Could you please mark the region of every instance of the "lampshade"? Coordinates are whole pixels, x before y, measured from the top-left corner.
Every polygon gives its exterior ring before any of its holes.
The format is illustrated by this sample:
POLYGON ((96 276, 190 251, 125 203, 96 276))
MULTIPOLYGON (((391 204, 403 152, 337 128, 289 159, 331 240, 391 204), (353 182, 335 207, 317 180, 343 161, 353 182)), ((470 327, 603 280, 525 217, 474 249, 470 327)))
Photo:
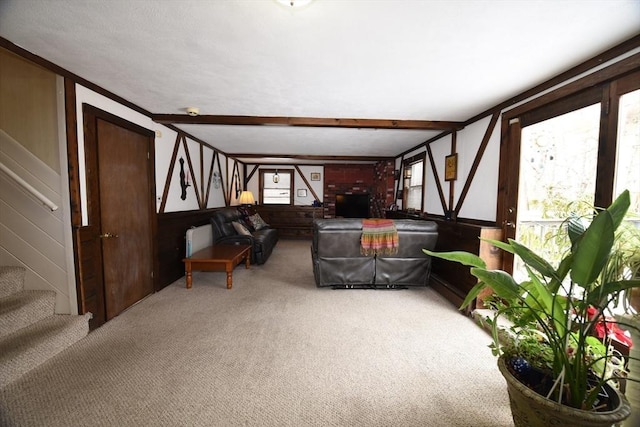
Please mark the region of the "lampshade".
POLYGON ((239 200, 240 204, 253 205, 255 202, 254 197, 251 191, 242 191, 240 195, 239 200))

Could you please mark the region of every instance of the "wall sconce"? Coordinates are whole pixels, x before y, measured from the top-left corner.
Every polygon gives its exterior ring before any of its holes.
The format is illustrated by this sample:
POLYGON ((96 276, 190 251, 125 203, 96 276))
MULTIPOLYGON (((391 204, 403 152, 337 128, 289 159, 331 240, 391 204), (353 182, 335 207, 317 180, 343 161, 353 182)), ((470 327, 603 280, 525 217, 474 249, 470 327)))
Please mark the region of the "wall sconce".
POLYGON ((274 183, 278 183, 279 181, 279 177, 277 169, 275 173, 273 176, 273 181, 274 183))
POLYGON ((239 198, 239 203, 242 205, 252 205, 256 202, 255 201, 254 197, 251 191, 242 191, 239 198))

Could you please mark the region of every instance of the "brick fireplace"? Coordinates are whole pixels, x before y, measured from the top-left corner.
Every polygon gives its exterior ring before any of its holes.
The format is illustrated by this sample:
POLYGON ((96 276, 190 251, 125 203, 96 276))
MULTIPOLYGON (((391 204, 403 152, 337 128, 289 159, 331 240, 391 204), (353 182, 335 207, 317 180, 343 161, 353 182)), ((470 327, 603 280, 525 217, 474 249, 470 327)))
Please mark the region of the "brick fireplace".
POLYGON ((392 160, 378 162, 374 164, 356 164, 324 165, 324 218, 335 218, 336 194, 367 194, 371 197, 369 209, 371 217, 383 217, 387 206, 393 203, 394 185, 394 165, 392 160))

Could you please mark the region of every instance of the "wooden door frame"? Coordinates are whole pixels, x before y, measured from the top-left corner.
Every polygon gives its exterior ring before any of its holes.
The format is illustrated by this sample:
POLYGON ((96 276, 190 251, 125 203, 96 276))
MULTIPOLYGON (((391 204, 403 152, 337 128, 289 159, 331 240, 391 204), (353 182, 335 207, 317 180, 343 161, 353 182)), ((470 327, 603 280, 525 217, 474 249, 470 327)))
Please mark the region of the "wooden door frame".
MULTIPOLYGON (((616 81, 626 81, 633 78, 640 73, 640 54, 637 54, 532 100, 504 113, 502 118, 500 148, 498 191, 496 222, 498 226, 502 227, 504 239, 515 237, 515 223, 517 219, 517 213, 513 207, 517 207, 521 133, 523 125, 522 118, 545 109, 557 110, 556 116, 562 114, 562 106, 558 111, 558 106, 563 103, 575 104, 575 109, 593 99, 602 104, 599 143, 599 157, 594 202, 596 206, 608 206, 613 199, 612 171, 616 153, 616 143, 615 126, 610 109, 614 97, 618 95, 616 81), (609 159, 611 164, 604 162, 600 158, 609 159)), ((502 269, 508 272, 513 271, 513 254, 504 253, 502 269)))
MULTIPOLYGON (((148 165, 147 176, 149 184, 148 198, 147 203, 149 212, 151 236, 151 243, 152 283, 154 292, 158 290, 157 278, 159 269, 157 251, 157 216, 155 208, 156 203, 155 172, 155 132, 83 102, 82 111, 84 135, 87 214, 88 225, 100 230, 101 221, 98 179, 97 138, 97 119, 102 120, 144 136, 148 139, 148 165)), ((79 276, 76 281, 77 285, 78 295, 83 295, 83 277, 79 276)), ((77 264, 79 261, 80 247, 74 247, 74 255, 77 264)), ((80 200, 73 200, 72 204, 80 205, 80 200)), ((74 227, 83 228, 79 225, 74 223, 74 227)), ((84 309, 81 303, 78 310, 84 309)))

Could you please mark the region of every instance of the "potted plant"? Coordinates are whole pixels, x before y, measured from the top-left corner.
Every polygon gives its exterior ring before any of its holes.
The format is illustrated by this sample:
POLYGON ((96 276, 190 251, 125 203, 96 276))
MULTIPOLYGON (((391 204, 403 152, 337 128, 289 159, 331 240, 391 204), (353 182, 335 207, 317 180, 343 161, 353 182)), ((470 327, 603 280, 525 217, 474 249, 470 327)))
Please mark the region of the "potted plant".
POLYGON ((489 270, 481 258, 471 253, 457 252, 440 253, 424 250, 429 255, 469 266, 471 274, 478 278, 478 284, 469 292, 461 308, 468 306, 484 288, 491 288, 499 301, 492 324, 494 354, 498 356, 498 365, 507 382, 513 418, 516 426, 558 425, 569 426, 610 426, 629 417, 630 407, 625 397, 614 388, 617 373, 625 368, 620 356, 607 342, 602 342, 594 337, 595 327, 600 323, 607 308, 625 290, 640 287, 640 280, 622 280, 602 281, 602 272, 609 259, 616 237, 616 232, 630 205, 629 192, 625 191, 605 210, 599 212, 586 228, 578 217, 568 218, 566 229, 572 246, 556 267, 528 248, 511 239, 507 243, 490 240, 492 244, 521 258, 527 272, 527 278, 519 283, 512 275, 500 270, 489 270), (509 315, 515 326, 510 330, 501 330, 498 326, 498 316, 509 315))

